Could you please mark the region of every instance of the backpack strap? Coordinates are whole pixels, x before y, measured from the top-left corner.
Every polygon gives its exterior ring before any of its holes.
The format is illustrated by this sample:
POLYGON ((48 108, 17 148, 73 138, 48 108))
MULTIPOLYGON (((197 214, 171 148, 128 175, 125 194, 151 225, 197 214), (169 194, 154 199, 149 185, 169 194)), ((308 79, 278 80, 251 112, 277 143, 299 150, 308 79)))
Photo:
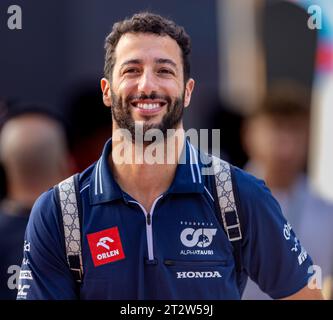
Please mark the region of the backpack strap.
POLYGON ((242 258, 241 251, 241 242, 242 238, 241 225, 238 213, 238 206, 237 201, 239 201, 233 179, 232 174, 232 169, 229 163, 214 156, 212 156, 212 163, 215 179, 214 178, 215 185, 214 192, 216 192, 215 199, 219 199, 215 203, 218 212, 220 213, 223 226, 229 240, 233 246, 233 252, 235 263, 238 284, 241 285, 242 258))
POLYGON ((214 156, 213 157, 213 165, 215 177, 215 181, 218 201, 221 213, 223 225, 228 237, 229 241, 233 242, 241 240, 242 236, 239 217, 233 189, 233 184, 230 165, 226 162, 214 156))
POLYGON ((63 223, 65 242, 67 260, 69 267, 76 282, 81 283, 83 274, 82 254, 81 243, 80 214, 80 204, 79 202, 80 198, 78 184, 79 173, 74 175, 59 183, 55 188, 61 210, 63 223))

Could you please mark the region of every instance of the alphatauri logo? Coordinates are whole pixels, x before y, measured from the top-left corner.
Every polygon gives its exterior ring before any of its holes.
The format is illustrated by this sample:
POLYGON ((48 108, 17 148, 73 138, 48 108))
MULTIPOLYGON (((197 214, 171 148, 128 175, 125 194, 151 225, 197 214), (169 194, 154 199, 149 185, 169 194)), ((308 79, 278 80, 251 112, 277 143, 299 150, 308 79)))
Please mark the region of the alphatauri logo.
POLYGON ((177 272, 177 279, 194 278, 220 278, 222 277, 220 273, 217 271, 204 271, 200 272, 196 271, 189 271, 187 272, 177 272))
POLYGON ((123 250, 121 241, 118 229, 118 227, 114 227, 109 229, 108 229, 87 235, 88 240, 91 253, 93 261, 95 267, 112 262, 126 258, 123 250))
POLYGON ((196 229, 190 228, 186 228, 181 232, 180 237, 182 244, 186 246, 187 247, 192 247, 197 246, 201 248, 203 248, 207 247, 212 243, 213 237, 216 234, 217 230, 216 228, 200 228, 196 229))

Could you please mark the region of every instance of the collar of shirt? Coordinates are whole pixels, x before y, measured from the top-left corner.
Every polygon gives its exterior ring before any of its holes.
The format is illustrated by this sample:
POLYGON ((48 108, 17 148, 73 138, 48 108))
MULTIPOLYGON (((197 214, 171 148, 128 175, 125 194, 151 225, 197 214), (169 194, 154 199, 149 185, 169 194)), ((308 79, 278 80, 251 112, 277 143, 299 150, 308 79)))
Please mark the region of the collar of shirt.
MULTIPOLYGON (((204 165, 197 149, 196 149, 186 140, 180 159, 185 159, 185 161, 180 161, 177 167, 175 177, 169 189, 164 193, 203 193, 205 185, 204 181, 205 177, 202 173, 204 165)), ((120 187, 115 180, 111 171, 108 161, 108 157, 112 148, 112 139, 109 139, 106 143, 103 149, 102 155, 96 163, 91 175, 90 184, 90 204, 94 205, 120 199, 129 200, 130 196, 122 191, 120 187)))

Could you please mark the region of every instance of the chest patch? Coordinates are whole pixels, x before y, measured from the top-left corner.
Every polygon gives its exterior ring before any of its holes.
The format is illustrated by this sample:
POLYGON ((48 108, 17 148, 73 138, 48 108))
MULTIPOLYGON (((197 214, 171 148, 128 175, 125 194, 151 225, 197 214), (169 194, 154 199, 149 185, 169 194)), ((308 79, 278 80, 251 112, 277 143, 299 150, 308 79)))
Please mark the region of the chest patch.
POLYGON ((105 264, 117 261, 126 258, 122 246, 121 239, 119 234, 118 227, 113 227, 111 228, 87 235, 88 242, 89 244, 90 250, 95 267, 105 264))

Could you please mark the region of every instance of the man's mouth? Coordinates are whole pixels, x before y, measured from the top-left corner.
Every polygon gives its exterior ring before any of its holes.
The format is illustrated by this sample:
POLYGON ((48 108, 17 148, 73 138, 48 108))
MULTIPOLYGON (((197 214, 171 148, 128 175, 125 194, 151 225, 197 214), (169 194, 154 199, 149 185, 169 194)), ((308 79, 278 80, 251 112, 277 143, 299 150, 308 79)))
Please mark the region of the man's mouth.
POLYGON ((154 111, 160 109, 167 104, 167 102, 162 100, 143 100, 145 101, 139 100, 134 100, 129 103, 134 107, 143 110, 149 110, 154 111))

